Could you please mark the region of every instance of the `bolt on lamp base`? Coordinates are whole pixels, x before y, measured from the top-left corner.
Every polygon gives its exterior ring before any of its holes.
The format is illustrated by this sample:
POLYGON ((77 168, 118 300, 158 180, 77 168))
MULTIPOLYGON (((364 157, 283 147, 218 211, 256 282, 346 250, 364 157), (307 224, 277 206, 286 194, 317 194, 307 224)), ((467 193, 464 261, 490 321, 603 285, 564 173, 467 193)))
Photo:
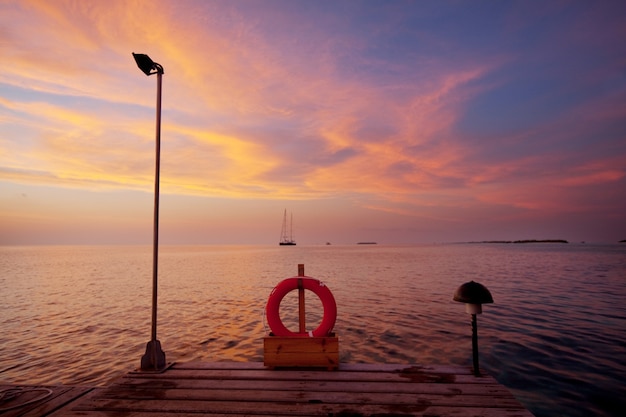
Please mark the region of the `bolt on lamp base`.
POLYGON ((141 361, 141 371, 156 371, 164 369, 166 366, 166 359, 165 354, 163 351, 159 340, 152 340, 147 343, 146 348, 146 353, 142 356, 141 361))

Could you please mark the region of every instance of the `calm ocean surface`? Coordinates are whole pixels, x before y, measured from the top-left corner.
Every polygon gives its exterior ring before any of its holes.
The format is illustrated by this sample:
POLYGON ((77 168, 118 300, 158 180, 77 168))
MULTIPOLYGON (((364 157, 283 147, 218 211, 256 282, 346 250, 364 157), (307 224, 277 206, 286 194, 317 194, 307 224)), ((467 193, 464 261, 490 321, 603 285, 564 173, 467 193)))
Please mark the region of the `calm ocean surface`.
MULTIPOLYGON (((305 263, 305 274, 323 280, 333 292, 339 308, 335 329, 340 341, 341 362, 450 364, 471 365, 471 326, 463 305, 452 301, 453 292, 463 283, 474 279, 489 288, 496 302, 485 306, 478 320, 480 367, 510 389, 535 416, 622 416, 626 407, 626 245, 562 244, 448 244, 416 246, 354 245, 350 246, 168 246, 160 248, 158 334, 168 361, 262 361, 262 338, 267 331, 262 313, 269 293, 282 279, 297 275, 297 264, 305 263)), ((60 384, 102 385, 139 366, 151 328, 152 255, 150 246, 61 246, 53 247, 0 247, 0 381, 17 384, 60 384)), ((280 310, 289 324, 298 305, 295 291, 284 299, 280 310)), ((307 292, 307 311, 322 311, 318 299, 307 292)), ((320 320, 312 314, 306 318, 315 328, 320 320)))

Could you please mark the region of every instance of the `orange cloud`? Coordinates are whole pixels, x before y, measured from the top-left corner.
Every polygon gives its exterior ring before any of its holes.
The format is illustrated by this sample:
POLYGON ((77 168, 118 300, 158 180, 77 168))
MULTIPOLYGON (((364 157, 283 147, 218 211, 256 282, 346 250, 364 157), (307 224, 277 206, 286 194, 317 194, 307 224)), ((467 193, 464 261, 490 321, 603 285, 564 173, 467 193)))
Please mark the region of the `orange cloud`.
MULTIPOLYGON (((454 177, 450 170, 461 149, 434 137, 444 135, 454 120, 463 85, 484 73, 485 68, 438 74, 422 94, 423 86, 398 86, 390 91, 339 76, 327 43, 319 47, 313 42, 302 51, 275 47, 276 38, 239 35, 254 33, 254 24, 227 7, 219 11, 230 20, 226 26, 218 15, 205 15, 207 20, 177 18, 181 5, 167 2, 147 7, 142 1, 97 3, 41 2, 23 3, 32 20, 43 26, 43 45, 67 45, 60 57, 54 47, 40 49, 41 54, 12 57, 8 82, 17 86, 25 76, 38 91, 57 95, 86 96, 116 105, 139 104, 153 107, 153 84, 141 76, 131 59, 129 45, 137 52, 146 52, 164 65, 164 114, 173 109, 187 124, 163 118, 164 189, 172 192, 235 196, 254 195, 279 198, 328 195, 346 188, 364 193, 406 193, 407 189, 436 187, 440 178, 454 177), (277 139, 265 132, 270 122, 280 132, 284 123, 299 137, 289 137, 289 130, 282 132, 285 140, 312 147, 313 153, 276 152, 277 139), (407 88, 407 98, 398 103, 393 90, 407 88), (297 172, 291 180, 271 172, 297 172), (376 130, 376 124, 382 125, 382 134, 363 139, 376 130), (124 70, 123 82, 112 76, 124 70)), ((23 165, 38 166, 65 185, 147 187, 150 182, 149 163, 151 156, 146 141, 151 137, 150 120, 135 123, 115 110, 100 115, 84 108, 70 108, 52 102, 15 104, 31 126, 40 125, 42 145, 23 165), (128 154, 141 155, 141 164, 128 165, 128 154), (124 135, 124 146, 110 136, 124 135)), ((277 40, 293 48, 288 39, 277 40)))

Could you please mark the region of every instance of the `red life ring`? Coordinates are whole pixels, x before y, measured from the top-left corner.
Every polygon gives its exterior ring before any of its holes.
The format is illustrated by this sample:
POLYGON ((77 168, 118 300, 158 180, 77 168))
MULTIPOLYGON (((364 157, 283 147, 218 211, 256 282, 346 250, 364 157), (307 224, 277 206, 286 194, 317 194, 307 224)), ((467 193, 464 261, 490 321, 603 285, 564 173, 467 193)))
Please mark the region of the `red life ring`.
POLYGON ((337 315, 337 309, 335 300, 329 288, 322 282, 314 278, 299 276, 285 279, 278 284, 270 294, 266 307, 266 315, 269 326, 275 336, 325 337, 331 333, 335 324, 337 315), (279 311, 281 302, 287 293, 298 288, 298 281, 301 281, 303 288, 311 291, 317 295, 322 302, 323 310, 323 318, 319 326, 314 330, 307 333, 300 333, 289 331, 281 321, 279 311))

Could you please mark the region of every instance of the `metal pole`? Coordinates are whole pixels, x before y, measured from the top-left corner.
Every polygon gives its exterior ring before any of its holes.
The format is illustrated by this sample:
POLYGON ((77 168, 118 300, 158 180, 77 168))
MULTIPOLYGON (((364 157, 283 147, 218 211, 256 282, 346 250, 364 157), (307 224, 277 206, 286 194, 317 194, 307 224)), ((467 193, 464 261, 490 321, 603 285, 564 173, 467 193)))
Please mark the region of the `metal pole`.
POLYGON ((153 247, 153 277, 152 300, 152 312, 151 341, 147 343, 146 352, 141 360, 141 370, 159 370, 164 368, 166 364, 165 355, 157 338, 157 316, 158 286, 158 234, 159 212, 159 194, 160 172, 160 144, 161 122, 161 99, 162 77, 162 70, 157 72, 157 95, 156 118, 156 148, 154 206, 153 247))
POLYGON ((477 328, 477 321, 476 314, 472 314, 472 344, 473 358, 474 376, 480 376, 479 365, 478 345, 477 328))
POLYGON ((157 294, 158 284, 158 257, 159 227, 159 203, 160 181, 160 153, 161 109, 161 97, 162 77, 162 73, 157 73, 157 94, 156 121, 155 174, 154 199, 154 213, 153 236, 153 280, 152 303, 152 324, 151 341, 157 340, 157 302, 158 298, 157 294))

